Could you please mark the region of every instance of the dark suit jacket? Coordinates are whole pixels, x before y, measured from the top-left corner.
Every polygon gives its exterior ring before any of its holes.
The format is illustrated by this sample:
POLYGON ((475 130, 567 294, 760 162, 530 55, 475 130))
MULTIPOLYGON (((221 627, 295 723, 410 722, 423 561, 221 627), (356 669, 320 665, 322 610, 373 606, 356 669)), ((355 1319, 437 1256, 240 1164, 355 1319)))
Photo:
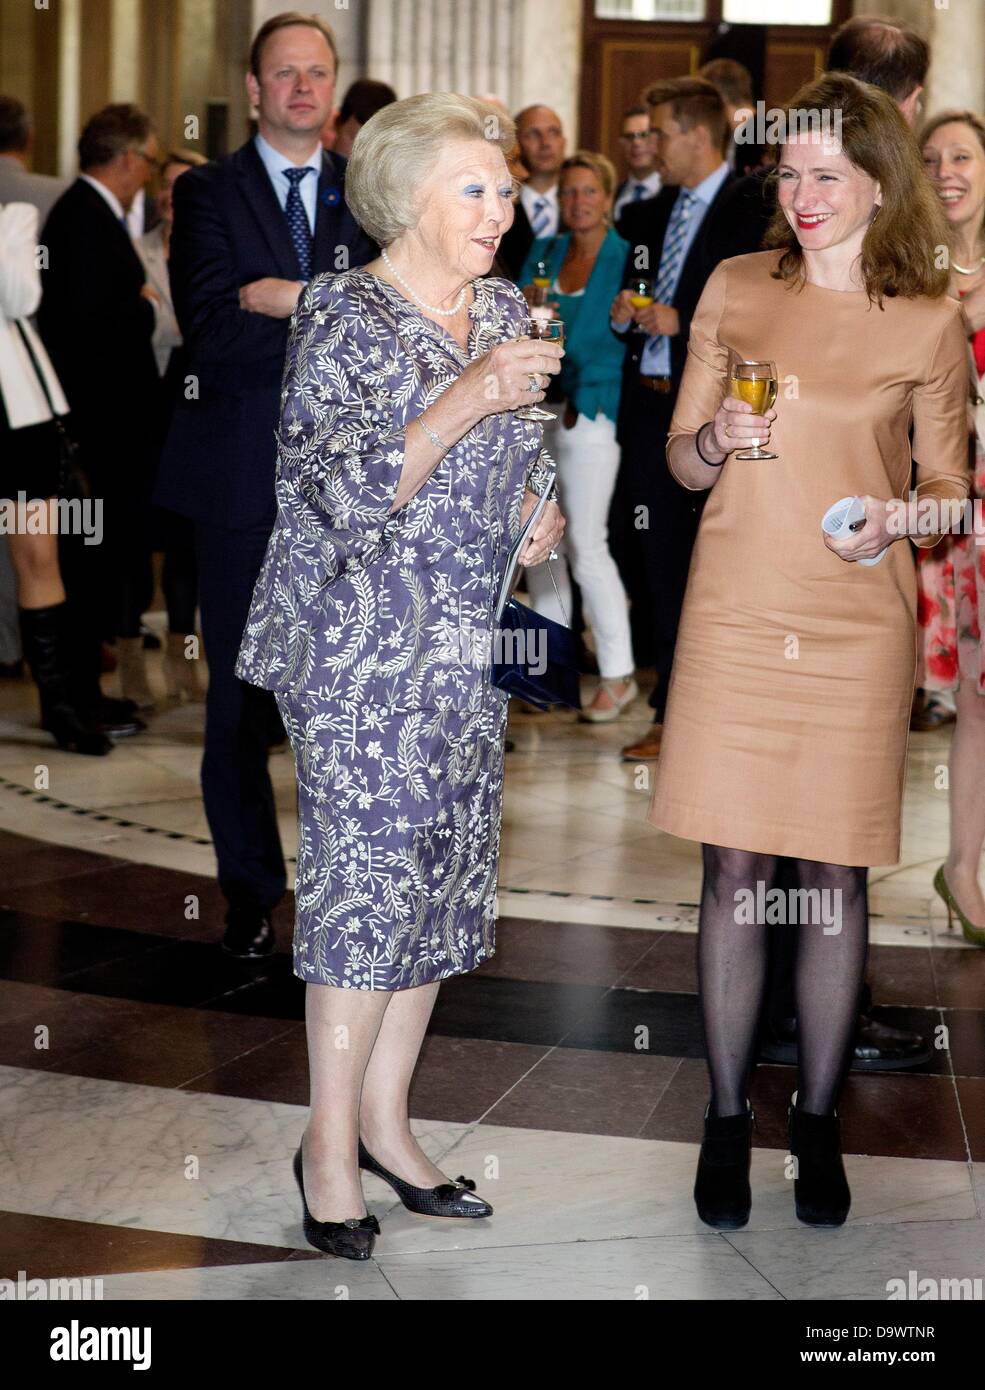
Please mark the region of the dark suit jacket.
MULTIPOLYGON (((670 356, 673 390, 667 405, 671 406, 684 371, 691 320, 707 280, 719 259, 740 253, 739 249, 729 249, 728 225, 719 225, 722 204, 735 179, 727 175, 705 216, 684 260, 672 302, 679 316, 679 333, 670 339, 670 356)), ((620 220, 619 232, 630 244, 623 285, 642 272, 637 268, 640 247, 647 248, 648 275, 656 280, 665 233, 679 190, 676 186, 664 187, 655 198, 631 205, 620 220)), ((627 390, 627 380, 638 375, 645 338, 641 333, 625 333, 626 349, 623 374, 622 406, 635 399, 638 393, 627 390)), ((621 407, 618 434, 621 442, 630 423, 621 407)))
POLYGON ((707 253, 713 265, 731 256, 754 253, 763 249, 763 239, 777 205, 774 182, 767 180, 772 166, 759 166, 753 173, 733 179, 723 193, 708 240, 707 253))
POLYGON ((39 330, 72 409, 73 426, 86 452, 83 464, 93 476, 103 480, 115 466, 125 467, 145 439, 159 381, 151 342, 156 316, 151 302, 140 294, 146 276, 129 234, 100 193, 80 177, 56 201, 41 232, 41 242, 48 250, 48 266, 42 270, 42 298, 38 313, 39 330))
MULTIPOLYGON (((237 299, 241 286, 264 277, 302 280, 286 217, 252 139, 224 160, 188 171, 176 182, 169 268, 174 305, 188 357, 188 372, 197 379, 198 399, 179 396, 161 463, 154 500, 178 513, 236 528, 273 524, 275 516, 275 431, 279 422, 281 385, 290 321, 242 310, 237 299)), ((325 152, 319 181, 313 259, 314 275, 359 267, 379 252, 355 221, 344 200, 345 158, 325 152)))
POLYGON ((534 239, 532 227, 522 202, 518 197, 515 206, 514 220, 509 229, 501 239, 497 254, 498 261, 504 269, 507 276, 515 282, 519 274, 534 239))

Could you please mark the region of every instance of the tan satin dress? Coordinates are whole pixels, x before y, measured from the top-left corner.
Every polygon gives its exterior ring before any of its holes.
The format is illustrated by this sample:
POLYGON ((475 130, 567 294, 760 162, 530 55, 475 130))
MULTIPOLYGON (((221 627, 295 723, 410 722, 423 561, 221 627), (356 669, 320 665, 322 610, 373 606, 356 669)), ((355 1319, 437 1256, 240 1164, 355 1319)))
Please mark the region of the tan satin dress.
POLYGON ((862 292, 840 292, 806 284, 801 290, 769 276, 780 255, 773 250, 720 262, 708 282, 691 325, 687 362, 669 436, 692 434, 716 413, 726 387, 729 348, 746 360, 774 360, 780 384, 770 445, 775 461, 740 461, 730 454, 706 502, 693 554, 667 704, 662 747, 648 820, 676 836, 731 848, 857 866, 899 862, 901 802, 916 654, 914 561, 908 540, 895 541, 879 564, 868 568, 841 560, 823 544, 820 520, 830 504, 847 495, 907 496, 911 477, 910 424, 919 495, 963 498, 968 491, 967 350, 958 303, 949 298, 885 299, 882 311, 862 292))

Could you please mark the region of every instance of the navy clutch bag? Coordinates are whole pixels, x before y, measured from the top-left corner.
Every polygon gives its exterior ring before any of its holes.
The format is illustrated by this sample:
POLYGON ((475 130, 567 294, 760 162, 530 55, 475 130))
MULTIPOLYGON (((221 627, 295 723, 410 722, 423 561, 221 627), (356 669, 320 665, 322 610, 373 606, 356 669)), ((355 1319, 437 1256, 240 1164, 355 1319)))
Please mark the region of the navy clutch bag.
POLYGON ((535 507, 510 551, 499 592, 494 625, 491 680, 498 687, 541 708, 559 704, 580 709, 581 644, 571 629, 541 615, 511 597, 520 570, 519 555, 538 522, 552 487, 548 484, 540 501, 535 507))
POLYGON ((580 676, 582 667, 580 644, 572 630, 541 615, 511 597, 505 603, 493 636, 492 682, 506 692, 541 708, 560 704, 576 709, 580 708, 580 676))

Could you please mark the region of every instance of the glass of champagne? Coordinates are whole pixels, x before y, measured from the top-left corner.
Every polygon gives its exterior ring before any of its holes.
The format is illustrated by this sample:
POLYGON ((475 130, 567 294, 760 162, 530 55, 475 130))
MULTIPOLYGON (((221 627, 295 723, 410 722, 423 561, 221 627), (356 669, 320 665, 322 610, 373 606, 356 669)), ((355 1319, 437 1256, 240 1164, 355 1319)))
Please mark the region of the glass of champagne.
MULTIPOLYGON (((634 308, 639 309, 651 305, 654 301, 654 282, 650 279, 642 277, 631 281, 629 287, 630 299, 634 308)), ((634 323, 632 332, 640 333, 647 332, 638 323, 634 323)))
MULTIPOLYGON (((530 317, 523 322, 521 336, 548 342, 552 342, 563 348, 564 342, 564 322, 559 318, 550 318, 530 317)), ((558 418, 552 413, 541 409, 536 405, 518 408, 515 412, 518 418, 534 421, 551 422, 558 418)))
POLYGON ((546 261, 540 260, 536 264, 532 281, 535 289, 534 304, 539 307, 547 305, 550 282, 549 270, 546 261))
MULTIPOLYGON (((771 409, 776 399, 778 382, 775 364, 769 361, 736 362, 731 365, 730 380, 730 391, 732 396, 751 405, 755 414, 764 415, 771 409)), ((739 451, 733 456, 740 460, 768 460, 778 458, 776 454, 763 450, 757 442, 751 449, 739 451)))

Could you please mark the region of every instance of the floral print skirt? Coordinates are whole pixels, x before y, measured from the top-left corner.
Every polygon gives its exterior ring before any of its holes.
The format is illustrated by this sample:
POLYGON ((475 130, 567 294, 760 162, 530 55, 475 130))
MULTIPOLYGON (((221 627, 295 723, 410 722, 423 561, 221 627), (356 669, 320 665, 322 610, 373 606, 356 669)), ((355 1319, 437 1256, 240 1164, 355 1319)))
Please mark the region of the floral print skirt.
MULTIPOLYGON (((985 697, 985 533, 944 536, 934 547, 917 550, 918 607, 917 613, 921 667, 917 684, 930 691, 953 691, 963 682, 969 682, 977 692, 985 697)), ((975 477, 971 492, 972 499, 985 499, 985 452, 979 442, 976 452, 975 477)))
POLYGON ((387 991, 417 986, 469 971, 494 953, 495 904, 500 841, 507 697, 494 689, 479 712, 436 710, 396 711, 384 706, 326 702, 304 694, 277 693, 277 703, 294 752, 298 784, 298 840, 293 972, 305 981, 346 988, 387 991))

